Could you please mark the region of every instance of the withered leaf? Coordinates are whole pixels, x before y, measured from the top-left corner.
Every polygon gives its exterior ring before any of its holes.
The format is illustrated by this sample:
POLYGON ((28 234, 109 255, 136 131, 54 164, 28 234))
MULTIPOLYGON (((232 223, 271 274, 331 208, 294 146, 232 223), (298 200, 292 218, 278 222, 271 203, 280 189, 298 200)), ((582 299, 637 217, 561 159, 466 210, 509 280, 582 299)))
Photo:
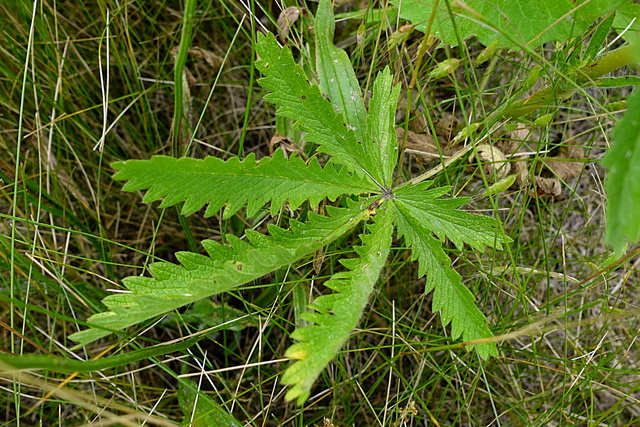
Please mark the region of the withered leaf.
POLYGON ((562 186, 560 182, 557 178, 547 178, 539 176, 535 176, 535 186, 533 190, 532 188, 531 196, 535 197, 552 196, 559 196, 562 191, 562 186))
POLYGON ((470 157, 469 161, 472 162, 476 161, 483 166, 483 169, 486 175, 490 177, 495 177, 496 181, 500 180, 507 176, 511 170, 511 166, 506 157, 498 148, 487 144, 481 144, 476 147, 474 154, 470 157))
MULTIPOLYGON (((408 130, 406 136, 406 143, 405 152, 415 155, 421 162, 426 163, 434 159, 441 158, 441 154, 437 147, 433 136, 427 133, 418 133, 408 130)), ((399 146, 402 145, 404 138, 404 129, 400 128, 396 130, 399 146)))
POLYGON ((306 9, 295 6, 290 6, 281 12, 277 20, 277 25, 279 29, 279 38, 282 43, 284 43, 288 37, 290 30, 294 23, 298 20, 301 15, 305 16, 306 9))
POLYGON ((556 177, 560 180, 567 181, 578 176, 584 167, 584 161, 580 160, 585 158, 584 148, 576 145, 575 140, 571 140, 561 147, 558 156, 555 157, 556 160, 545 160, 544 165, 548 170, 546 174, 544 170, 541 174, 543 176, 556 177), (571 160, 578 160, 576 161, 569 161, 571 160))

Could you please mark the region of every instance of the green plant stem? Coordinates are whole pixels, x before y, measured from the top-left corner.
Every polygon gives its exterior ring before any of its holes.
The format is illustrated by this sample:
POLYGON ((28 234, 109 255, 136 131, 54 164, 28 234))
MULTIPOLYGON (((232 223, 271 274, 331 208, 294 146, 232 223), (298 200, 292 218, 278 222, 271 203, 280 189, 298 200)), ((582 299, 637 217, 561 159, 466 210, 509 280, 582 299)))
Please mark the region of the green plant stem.
POLYGON ((184 89, 183 72, 185 67, 191 42, 193 30, 193 24, 197 0, 186 0, 184 13, 182 21, 182 26, 180 44, 174 67, 174 116, 172 125, 171 142, 171 155, 175 156, 180 152, 179 145, 182 139, 182 127, 184 119, 184 103, 183 105, 184 89))
POLYGON ((563 79, 562 82, 554 82, 541 89, 526 99, 517 102, 508 107, 503 111, 499 111, 489 116, 487 122, 491 123, 499 119, 503 119, 518 118, 537 110, 548 105, 551 100, 565 98, 571 94, 578 88, 587 85, 595 79, 601 76, 627 65, 633 63, 633 51, 638 48, 634 45, 629 45, 612 52, 586 66, 579 68, 576 72, 576 76, 575 80, 571 80, 563 79))
MULTIPOLYGON (((36 370, 43 369, 56 372, 67 373, 86 373, 114 367, 121 366, 141 360, 162 355, 185 350, 193 345, 203 338, 202 334, 174 344, 160 345, 113 356, 88 361, 74 360, 51 356, 43 355, 22 355, 18 356, 10 355, 0 355, 0 361, 9 366, 16 369, 31 370, 36 370)), ((7 369, 4 366, 2 370, 7 369)))
POLYGON ((467 145, 438 165, 422 174, 400 185, 395 189, 401 188, 407 185, 415 185, 428 179, 440 173, 452 164, 460 159, 480 144, 482 143, 502 125, 498 124, 494 124, 494 126, 480 138, 472 144, 467 145))
MULTIPOLYGON (((241 133, 238 146, 238 156, 240 159, 244 158, 244 144, 246 137, 249 120, 251 116, 252 102, 255 79, 255 67, 256 53, 254 49, 250 54, 249 81, 247 91, 247 97, 243 121, 241 133)), ((254 20, 250 19, 252 39, 255 39, 256 29, 254 20)), ((253 14, 253 2, 251 2, 252 12, 253 14)))
MULTIPOLYGON (((31 59, 37 6, 37 2, 34 2, 25 57, 20 96, 18 129, 15 154, 15 173, 13 183, 13 201, 11 209, 11 242, 10 265, 10 298, 14 299, 15 283, 16 234, 17 196, 19 193, 20 173, 21 169, 20 164, 21 145, 23 130, 23 118, 24 116, 27 80, 29 73, 29 62, 31 59)), ((12 328, 16 326, 14 324, 15 318, 13 305, 10 308, 10 324, 12 328)), ((15 342, 11 338, 11 351, 15 351, 15 342)))
MULTIPOLYGON (((423 59, 429 46, 428 40, 431 33, 431 30, 439 4, 439 0, 436 0, 433 6, 423 39, 419 49, 411 80, 407 89, 407 119, 405 120, 404 131, 404 135, 401 148, 401 153, 405 151, 407 141, 409 117, 411 112, 412 99, 413 91, 422 62, 423 59)), ((402 162, 402 155, 398 157, 398 161, 402 162)))

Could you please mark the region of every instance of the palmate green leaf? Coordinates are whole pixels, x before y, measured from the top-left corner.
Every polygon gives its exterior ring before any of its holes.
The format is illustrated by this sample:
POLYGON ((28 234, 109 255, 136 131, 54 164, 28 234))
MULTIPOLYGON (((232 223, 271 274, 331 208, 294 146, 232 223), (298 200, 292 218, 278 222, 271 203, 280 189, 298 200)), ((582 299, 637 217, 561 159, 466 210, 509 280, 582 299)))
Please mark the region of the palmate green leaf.
POLYGON ((301 404, 308 398, 312 385, 325 367, 337 354, 347 340, 360 319, 375 285, 386 262, 391 245, 393 212, 385 209, 380 209, 374 223, 368 226, 369 233, 361 236, 363 246, 355 248, 359 258, 340 261, 349 271, 334 274, 325 285, 337 293, 319 297, 310 306, 316 311, 306 313, 302 316, 315 324, 297 329, 291 336, 299 341, 288 349, 285 356, 298 361, 289 367, 282 377, 282 384, 293 385, 286 395, 287 400, 297 399, 297 403, 301 404))
POLYGON ((226 236, 232 245, 223 245, 211 240, 202 241, 209 256, 186 252, 179 252, 175 255, 182 265, 163 262, 153 264, 149 267, 154 278, 133 276, 123 280, 130 293, 125 293, 108 296, 103 301, 109 311, 94 315, 89 320, 93 328, 73 334, 70 338, 84 345, 111 333, 133 325, 206 297, 226 291, 261 277, 281 267, 288 265, 328 244, 348 231, 359 222, 372 214, 368 209, 354 202, 349 208, 327 208, 329 217, 311 214, 306 224, 292 221, 288 231, 273 225, 269 226, 269 236, 250 230, 246 232, 247 242, 232 235, 226 236))
POLYGON ((289 49, 280 47, 273 34, 269 33, 265 36, 259 33, 256 50, 262 59, 255 64, 265 77, 259 80, 260 85, 273 92, 265 95, 265 99, 279 105, 277 113, 295 120, 303 131, 307 132, 305 139, 319 145, 318 151, 327 153, 333 156, 332 161, 347 167, 353 172, 360 173, 368 169, 369 163, 361 145, 350 126, 341 115, 336 114, 330 101, 322 96, 317 86, 310 84, 302 68, 295 63, 289 49))
POLYGON ((229 218, 243 206, 247 205, 247 215, 252 216, 263 206, 271 200, 271 211, 277 211, 287 201, 293 210, 308 199, 312 205, 317 205, 324 197, 333 200, 343 194, 359 194, 376 190, 377 186, 362 175, 350 173, 344 169, 339 172, 333 164, 323 168, 312 158, 307 166, 296 154, 286 159, 280 149, 273 156, 256 161, 253 153, 243 160, 232 158, 226 161, 211 156, 202 160, 189 158, 177 159, 158 155, 149 160, 139 160, 118 162, 111 165, 118 171, 113 178, 119 180, 128 180, 123 189, 127 191, 148 190, 142 201, 149 203, 164 197, 161 207, 168 207, 186 200, 182 208, 182 214, 190 214, 209 204, 204 216, 212 216, 226 203, 223 218, 229 218))
POLYGON ((350 59, 345 51, 336 47, 333 43, 333 39, 335 28, 335 21, 330 0, 321 0, 317 10, 314 25, 316 48, 316 68, 321 92, 328 96, 336 112, 342 115, 345 121, 349 124, 355 135, 357 141, 364 141, 366 133, 367 115, 364 104, 359 83, 357 79, 350 59))
POLYGON ((640 238, 640 91, 636 90, 628 99, 627 111, 612 133, 613 144, 609 151, 602 161, 603 166, 609 169, 605 182, 605 188, 607 196, 607 208, 606 212, 607 226, 605 240, 607 244, 611 245, 618 256, 622 255, 626 247, 627 242, 637 242, 640 238))
MULTIPOLYGON (((444 42, 454 46, 470 36, 476 35, 481 43, 488 46, 498 39, 499 47, 518 49, 524 46, 533 48, 550 41, 566 41, 579 35, 598 18, 628 2, 628 0, 543 0, 529 1, 499 0, 490 1, 482 0, 469 0, 464 2, 464 7, 456 7, 452 1, 440 0, 433 28, 434 34, 444 42), (449 13, 450 8, 454 10, 454 19, 449 13)), ((400 16, 416 25, 417 30, 424 32, 435 0, 392 0, 393 4, 398 7, 400 16)))

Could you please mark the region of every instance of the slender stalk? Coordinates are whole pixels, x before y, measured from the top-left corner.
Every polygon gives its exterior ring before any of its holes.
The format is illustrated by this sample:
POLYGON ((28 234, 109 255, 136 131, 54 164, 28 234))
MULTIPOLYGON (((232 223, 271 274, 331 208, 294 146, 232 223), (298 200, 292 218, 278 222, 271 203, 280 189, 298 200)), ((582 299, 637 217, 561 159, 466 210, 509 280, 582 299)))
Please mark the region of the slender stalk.
MULTIPOLYGON (((244 156, 244 144, 246 137, 248 124, 251 114, 252 102, 255 80, 255 67, 256 53, 254 49, 250 55, 249 78, 246 103, 240 138, 238 146, 238 156, 241 160, 244 156)), ((255 22, 252 18, 250 21, 251 29, 251 34, 252 40, 256 40, 256 31, 255 22)), ((253 13, 253 7, 254 3, 252 1, 252 15, 255 16, 253 13)))
POLYGON ((182 127, 184 120, 184 86, 183 73, 186 63, 191 42, 193 30, 195 12, 197 0, 186 0, 184 13, 182 21, 182 26, 180 43, 177 57, 176 57, 174 69, 174 114, 171 135, 171 155, 176 156, 180 152, 179 147, 182 137, 182 127))
MULTIPOLYGON (((431 30, 439 4, 439 0, 435 0, 431 12, 427 25, 424 36, 417 55, 415 65, 413 69, 412 77, 407 89, 407 120, 405 120, 404 133, 401 149, 401 154, 405 150, 408 132, 408 119, 411 113, 412 97, 413 91, 422 62, 429 46, 428 40, 431 33, 431 30)), ((399 162, 402 161, 402 154, 399 157, 399 162)))
POLYGON ((560 82, 556 81, 538 91, 526 99, 517 102, 508 107, 503 111, 499 111, 489 116, 488 124, 500 118, 505 120, 512 118, 518 118, 535 111, 549 104, 550 100, 565 98, 570 95, 578 88, 587 85, 595 79, 603 75, 630 64, 633 62, 633 52, 638 48, 634 45, 629 45, 616 50, 608 54, 588 65, 578 69, 576 72, 576 78, 572 81, 564 79, 560 82))
POLYGON ((85 373, 122 366, 141 360, 159 356, 175 352, 184 351, 202 339, 204 335, 197 335, 188 339, 170 344, 164 344, 133 351, 127 353, 84 361, 46 355, 32 355, 32 354, 20 356, 6 355, 0 355, 0 363, 5 364, 14 369, 25 370, 36 370, 43 369, 56 372, 69 373, 85 373))

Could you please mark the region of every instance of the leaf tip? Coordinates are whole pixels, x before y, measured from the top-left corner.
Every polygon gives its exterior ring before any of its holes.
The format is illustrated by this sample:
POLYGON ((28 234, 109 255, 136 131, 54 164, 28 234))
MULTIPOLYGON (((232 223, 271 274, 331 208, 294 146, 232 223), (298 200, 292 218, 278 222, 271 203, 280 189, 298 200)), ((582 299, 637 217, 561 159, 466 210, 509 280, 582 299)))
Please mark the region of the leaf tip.
POLYGON ((285 353, 285 357, 287 358, 301 361, 307 359, 308 355, 309 354, 305 351, 301 349, 293 349, 293 347, 292 346, 293 351, 288 351, 285 353))
POLYGON ((296 400, 296 405, 301 406, 303 405, 310 395, 310 391, 303 391, 298 387, 294 387, 288 391, 285 395, 285 401, 291 401, 296 400))

